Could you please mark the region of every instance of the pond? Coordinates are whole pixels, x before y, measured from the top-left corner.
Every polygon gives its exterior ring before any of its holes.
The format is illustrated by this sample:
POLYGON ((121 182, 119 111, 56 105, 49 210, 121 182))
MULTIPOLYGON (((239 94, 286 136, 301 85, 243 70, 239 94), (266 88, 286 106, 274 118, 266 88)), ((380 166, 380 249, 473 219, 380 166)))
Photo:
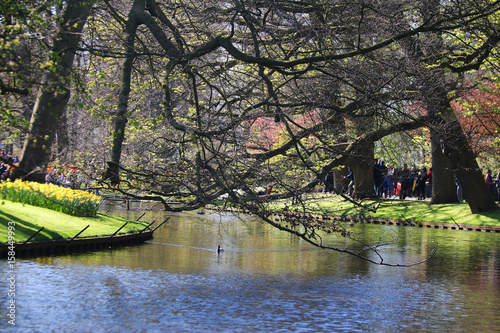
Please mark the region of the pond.
MULTIPOLYGON (((354 227, 358 237, 366 241, 398 239, 383 251, 385 262, 408 263, 422 260, 438 245, 436 254, 430 261, 413 267, 399 268, 375 265, 348 255, 328 250, 318 250, 306 242, 248 217, 210 213, 199 215, 194 213, 172 214, 149 212, 141 219, 161 221, 170 216, 168 222, 156 231, 154 239, 143 245, 90 253, 17 260, 16 265, 15 303, 16 307, 16 326, 9 325, 6 315, 0 324, 0 331, 35 332, 349 332, 441 332, 500 331, 500 235, 492 233, 361 224, 354 227), (225 250, 219 255, 214 251, 219 243, 225 250)), ((330 245, 349 246, 349 241, 340 237, 328 236, 323 240, 330 245)), ((0 288, 7 297, 9 273, 4 269, 1 274, 0 288)), ((2 310, 7 313, 8 299, 2 296, 2 310)), ((133 218, 141 213, 123 211, 122 215, 133 218)))

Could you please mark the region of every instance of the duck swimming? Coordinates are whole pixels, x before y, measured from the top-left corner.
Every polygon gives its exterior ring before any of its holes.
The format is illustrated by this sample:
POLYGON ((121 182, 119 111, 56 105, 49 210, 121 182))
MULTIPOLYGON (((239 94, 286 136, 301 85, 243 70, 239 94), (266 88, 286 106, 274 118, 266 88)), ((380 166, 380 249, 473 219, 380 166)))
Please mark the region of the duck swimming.
POLYGON ((216 251, 218 253, 223 253, 224 251, 225 250, 221 248, 220 245, 218 245, 216 251))

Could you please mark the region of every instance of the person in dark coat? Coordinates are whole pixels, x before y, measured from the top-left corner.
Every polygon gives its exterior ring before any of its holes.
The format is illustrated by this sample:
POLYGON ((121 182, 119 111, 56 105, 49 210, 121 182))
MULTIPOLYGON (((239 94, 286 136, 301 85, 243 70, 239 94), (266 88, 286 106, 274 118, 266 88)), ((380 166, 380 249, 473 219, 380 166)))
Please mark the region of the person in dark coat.
POLYGON ((424 167, 422 167, 417 177, 418 199, 423 201, 426 197, 426 189, 427 173, 427 169, 424 167))
POLYGON ((384 183, 384 179, 385 175, 387 172, 387 168, 384 161, 380 160, 379 162, 374 165, 374 186, 376 195, 382 197, 383 195, 384 183))
POLYGON ((400 195, 400 199, 403 200, 409 195, 410 187, 410 171, 407 166, 407 164, 404 164, 402 169, 400 171, 399 175, 399 179, 401 184, 400 195))
POLYGON ((329 171, 327 175, 325 176, 323 193, 329 193, 333 192, 334 186, 334 180, 333 171, 329 171))

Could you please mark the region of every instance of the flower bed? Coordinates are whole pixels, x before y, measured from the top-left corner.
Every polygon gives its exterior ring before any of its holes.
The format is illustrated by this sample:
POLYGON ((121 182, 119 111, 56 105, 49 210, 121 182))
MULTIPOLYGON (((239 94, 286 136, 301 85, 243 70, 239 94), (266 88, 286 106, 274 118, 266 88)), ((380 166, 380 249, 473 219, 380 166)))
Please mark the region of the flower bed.
POLYGON ((96 216, 100 205, 102 201, 102 197, 91 193, 79 190, 75 190, 51 184, 44 184, 17 180, 13 182, 8 181, 0 183, 0 198, 12 201, 50 209, 75 216, 87 216, 92 217, 96 216))

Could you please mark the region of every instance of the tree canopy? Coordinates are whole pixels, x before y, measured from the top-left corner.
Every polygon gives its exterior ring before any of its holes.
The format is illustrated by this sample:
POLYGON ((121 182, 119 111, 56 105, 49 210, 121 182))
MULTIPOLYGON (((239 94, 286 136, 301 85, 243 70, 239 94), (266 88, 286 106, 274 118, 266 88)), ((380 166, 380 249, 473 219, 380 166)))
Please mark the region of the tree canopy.
MULTIPOLYGON (((278 182, 289 195, 309 189, 321 180, 330 169, 341 164, 360 164, 357 170, 369 170, 373 157, 372 143, 389 134, 418 127, 429 127, 438 137, 456 172, 466 187, 469 180, 475 182, 482 177, 479 173, 472 174, 469 169, 479 170, 477 164, 465 165, 464 151, 471 153, 449 104, 449 95, 463 78, 462 74, 480 65, 494 51, 496 31, 485 20, 496 12, 496 3, 462 3, 458 6, 444 6, 432 1, 417 3, 398 1, 386 3, 300 2, 205 2, 196 7, 182 6, 182 14, 167 17, 168 7, 162 8, 161 3, 136 1, 130 10, 127 22, 128 40, 124 41, 127 55, 123 67, 120 98, 116 115, 112 158, 106 173, 117 184, 128 115, 133 66, 141 57, 150 60, 154 52, 158 52, 157 61, 164 61, 162 120, 166 120, 176 139, 162 140, 161 150, 167 149, 169 158, 161 164, 176 175, 183 171, 195 178, 180 184, 175 179, 168 187, 177 188, 172 193, 196 197, 190 208, 196 208, 225 192, 240 188, 250 189, 267 181, 278 182), (248 150, 249 125, 262 118, 273 118, 285 126, 283 141, 272 149, 248 150), (294 117, 312 110, 318 113, 318 121, 305 125, 296 124, 294 117), (144 50, 145 43, 140 43, 141 55, 136 50, 136 39, 151 38, 156 41, 149 51, 144 50), (295 177, 279 176, 291 165, 297 168, 295 177), (474 45, 455 36, 460 33, 475 36, 474 45), (255 170, 264 168, 266 177, 255 178, 255 170), (203 17, 205 25, 197 24, 193 17, 203 17), (146 27, 145 35, 137 34, 139 27, 146 27), (182 23, 189 19, 189 29, 182 23)), ((372 195, 370 180, 358 171, 358 197, 372 195)), ((494 203, 486 195, 477 202, 471 202, 471 210, 478 211, 494 208, 494 203)), ((144 169, 143 174, 149 173, 147 163, 141 163, 144 169)), ((150 183, 142 179, 137 186, 150 183)), ((469 191, 482 192, 476 186, 469 191)))

